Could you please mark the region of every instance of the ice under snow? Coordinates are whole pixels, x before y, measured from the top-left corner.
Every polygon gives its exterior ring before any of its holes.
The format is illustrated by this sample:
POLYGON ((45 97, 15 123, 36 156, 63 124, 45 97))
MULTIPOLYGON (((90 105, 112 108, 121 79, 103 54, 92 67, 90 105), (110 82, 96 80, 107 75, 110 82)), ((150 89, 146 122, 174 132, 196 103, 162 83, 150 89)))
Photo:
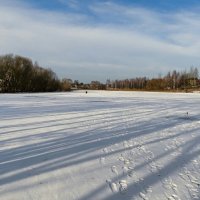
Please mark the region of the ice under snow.
POLYGON ((185 200, 200 199, 200 94, 131 92, 90 91, 86 94, 84 90, 66 93, 5 94, 0 94, 0 200, 166 200, 185 200))

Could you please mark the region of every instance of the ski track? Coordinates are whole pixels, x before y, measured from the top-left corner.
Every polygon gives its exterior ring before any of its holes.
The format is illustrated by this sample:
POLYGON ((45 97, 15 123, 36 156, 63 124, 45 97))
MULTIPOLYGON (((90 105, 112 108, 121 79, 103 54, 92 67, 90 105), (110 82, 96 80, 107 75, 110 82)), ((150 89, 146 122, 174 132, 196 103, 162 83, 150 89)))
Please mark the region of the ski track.
POLYGON ((200 94, 155 93, 139 92, 121 92, 89 91, 87 95, 82 91, 67 93, 15 94, 0 94, 0 200, 7 200, 38 200, 67 200, 121 200, 193 200, 200 199, 200 108, 200 94))

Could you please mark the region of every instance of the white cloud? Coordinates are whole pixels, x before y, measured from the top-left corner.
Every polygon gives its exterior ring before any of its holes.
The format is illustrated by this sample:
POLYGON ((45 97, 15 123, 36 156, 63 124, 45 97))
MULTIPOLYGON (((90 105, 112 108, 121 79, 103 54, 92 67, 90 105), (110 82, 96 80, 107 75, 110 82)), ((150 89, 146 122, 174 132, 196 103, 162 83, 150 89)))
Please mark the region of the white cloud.
POLYGON ((110 19, 109 23, 105 24, 90 22, 90 17, 82 14, 69 14, 34 9, 30 7, 22 5, 17 6, 3 5, 0 8, 0 54, 11 53, 27 56, 38 61, 43 66, 51 67, 59 76, 64 76, 86 82, 95 79, 104 80, 107 78, 129 78, 142 75, 151 76, 166 72, 173 69, 184 69, 192 65, 199 65, 200 40, 197 38, 200 32, 199 21, 200 15, 184 12, 170 15, 166 14, 162 14, 139 8, 130 8, 113 4, 94 5, 89 9, 101 18, 103 13, 107 17, 109 12, 110 18, 117 17, 114 21, 110 19), (118 19, 123 19, 127 22, 118 22, 118 19), (111 20, 114 23, 110 24, 111 20))

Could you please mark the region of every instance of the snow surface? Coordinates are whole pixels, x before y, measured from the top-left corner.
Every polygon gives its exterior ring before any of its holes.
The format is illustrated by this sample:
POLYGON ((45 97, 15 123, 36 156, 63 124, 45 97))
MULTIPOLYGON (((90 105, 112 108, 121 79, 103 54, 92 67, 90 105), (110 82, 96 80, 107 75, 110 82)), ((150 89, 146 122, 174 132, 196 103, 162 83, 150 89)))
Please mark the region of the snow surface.
POLYGON ((0 200, 7 200, 128 200, 166 200, 180 200, 200 199, 200 94, 151 93, 139 92, 124 92, 90 91, 87 95, 84 90, 68 93, 14 94, 0 94, 0 200))

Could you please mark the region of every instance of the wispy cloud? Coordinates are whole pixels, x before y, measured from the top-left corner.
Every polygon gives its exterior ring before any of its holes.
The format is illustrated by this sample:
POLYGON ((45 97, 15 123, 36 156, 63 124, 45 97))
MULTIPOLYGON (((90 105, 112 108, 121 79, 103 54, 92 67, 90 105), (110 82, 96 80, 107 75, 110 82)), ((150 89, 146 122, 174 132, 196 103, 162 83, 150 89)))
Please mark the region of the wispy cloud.
POLYGON ((200 33, 200 14, 192 12, 184 11, 177 13, 160 13, 142 8, 134 7, 131 8, 117 4, 109 3, 94 3, 87 6, 91 13, 62 13, 55 11, 46 11, 21 4, 14 6, 10 4, 0 6, 0 54, 13 53, 28 56, 38 61, 44 66, 51 67, 60 76, 64 76, 83 81, 89 81, 93 79, 98 79, 103 81, 107 78, 128 78, 145 75, 156 75, 159 73, 164 73, 172 69, 184 69, 192 65, 199 66, 200 41, 198 37, 200 33))
POLYGON ((58 2, 66 6, 68 6, 73 9, 79 9, 80 7, 79 2, 76 0, 57 0, 58 2))

